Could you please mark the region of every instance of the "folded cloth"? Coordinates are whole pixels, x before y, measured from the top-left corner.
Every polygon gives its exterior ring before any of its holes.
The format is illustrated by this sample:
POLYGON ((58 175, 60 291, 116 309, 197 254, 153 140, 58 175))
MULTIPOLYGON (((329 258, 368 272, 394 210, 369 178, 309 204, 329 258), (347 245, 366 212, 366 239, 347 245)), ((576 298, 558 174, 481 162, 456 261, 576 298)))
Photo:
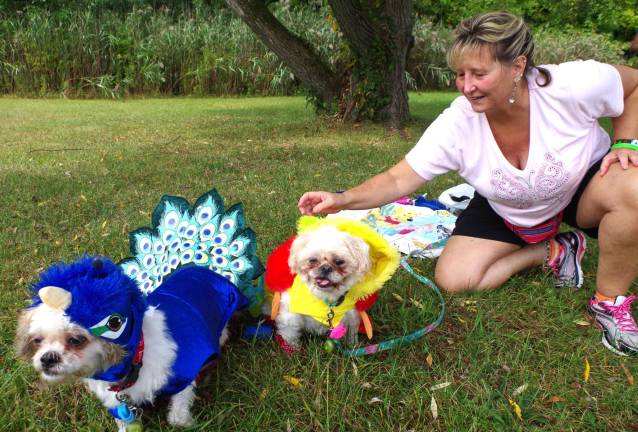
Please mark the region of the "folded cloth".
POLYGON ((458 214, 467 207, 471 199, 474 195, 475 190, 470 184, 462 183, 446 190, 439 196, 438 200, 446 206, 454 214, 458 214))
POLYGON ((403 254, 414 256, 432 258, 440 255, 456 223, 456 217, 446 210, 435 210, 425 207, 392 203, 379 208, 364 210, 345 210, 332 215, 328 215, 328 218, 338 216, 360 220, 370 226, 403 254))

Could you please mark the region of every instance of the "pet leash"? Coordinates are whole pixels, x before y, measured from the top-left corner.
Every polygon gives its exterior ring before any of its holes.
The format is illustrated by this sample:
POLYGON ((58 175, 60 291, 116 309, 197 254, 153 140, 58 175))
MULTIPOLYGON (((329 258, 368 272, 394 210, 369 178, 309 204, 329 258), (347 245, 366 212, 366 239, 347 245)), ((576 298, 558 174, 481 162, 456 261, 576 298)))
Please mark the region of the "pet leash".
POLYGON ((431 332, 439 326, 443 320, 445 312, 445 301, 441 293, 436 284, 426 277, 420 274, 416 273, 408 263, 406 258, 401 258, 401 266, 415 278, 425 285, 430 287, 436 294, 439 300, 440 311, 438 316, 433 322, 426 326, 416 330, 406 335, 392 339, 388 339, 378 343, 352 349, 343 348, 338 340, 333 340, 334 345, 343 355, 351 357, 359 357, 376 353, 382 351, 387 350, 414 342, 425 335, 431 332))

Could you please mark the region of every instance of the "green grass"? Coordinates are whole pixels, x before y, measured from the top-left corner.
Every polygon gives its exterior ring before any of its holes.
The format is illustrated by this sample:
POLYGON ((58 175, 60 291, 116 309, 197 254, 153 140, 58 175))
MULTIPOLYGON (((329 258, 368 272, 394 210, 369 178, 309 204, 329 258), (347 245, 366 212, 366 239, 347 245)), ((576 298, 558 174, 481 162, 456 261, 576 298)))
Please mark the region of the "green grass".
MULTIPOLYGON (((91 101, 0 99, 0 190, 3 196, 0 217, 0 300, 1 376, 0 429, 8 431, 87 431, 114 430, 112 420, 95 399, 77 385, 40 389, 29 366, 16 360, 11 350, 16 314, 29 300, 28 285, 50 264, 86 253, 107 255, 117 260, 128 255, 127 231, 150 223, 150 214, 162 193, 184 196, 191 200, 215 186, 229 205, 242 200, 250 226, 257 232, 261 259, 295 231, 297 198, 307 189, 344 189, 392 165, 408 151, 426 126, 455 96, 450 93, 412 94, 413 123, 406 131, 407 139, 370 124, 355 126, 335 124, 316 117, 300 98, 209 99, 165 99, 113 101, 91 101)), ((195 409, 197 423, 190 430, 411 431, 505 431, 516 430, 587 431, 636 430, 638 426, 637 391, 624 372, 638 377, 636 362, 615 356, 602 347, 598 330, 574 323, 582 319, 583 306, 595 285, 595 243, 585 259, 586 283, 581 291, 555 290, 541 270, 526 272, 493 292, 446 296, 448 311, 443 326, 417 343, 375 356, 354 360, 323 352, 321 339, 308 339, 304 352, 289 359, 273 342, 254 342, 233 338, 210 383, 201 387, 195 409), (514 398, 522 409, 523 421, 518 420, 507 399, 523 384, 528 387, 514 398), (438 419, 434 420, 429 410, 432 396, 438 404, 438 419), (588 383, 582 379, 586 358, 592 367, 588 383), (285 381, 284 375, 300 378, 298 388, 285 381), (452 384, 438 391, 429 388, 444 381, 452 384), (429 352, 433 360, 431 368, 425 361, 429 352)), ((400 270, 385 288, 373 311, 378 337, 392 337, 432 321, 438 312, 434 294, 400 270), (390 294, 423 301, 423 310, 390 294)), ((142 418, 147 430, 169 431, 162 409, 147 411, 142 418)), ((453 174, 436 179, 421 190, 433 197, 460 180, 453 174)), ((423 260, 414 265, 431 278, 434 262, 423 260)))

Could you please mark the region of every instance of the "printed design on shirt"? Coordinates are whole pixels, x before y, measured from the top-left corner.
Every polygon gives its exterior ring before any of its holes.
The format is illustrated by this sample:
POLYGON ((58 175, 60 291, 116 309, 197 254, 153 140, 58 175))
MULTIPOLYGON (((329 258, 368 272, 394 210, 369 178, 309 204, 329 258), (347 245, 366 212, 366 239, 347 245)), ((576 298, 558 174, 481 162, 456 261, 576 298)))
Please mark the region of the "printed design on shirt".
POLYGON ((527 179, 521 176, 512 177, 502 170, 498 169, 492 170, 490 183, 492 184, 494 194, 499 200, 506 201, 516 208, 523 209, 528 208, 540 201, 551 203, 560 201, 564 192, 561 188, 566 184, 569 179, 569 175, 563 166, 563 163, 550 153, 546 153, 543 158, 543 161, 538 170, 530 170, 529 174, 527 179))

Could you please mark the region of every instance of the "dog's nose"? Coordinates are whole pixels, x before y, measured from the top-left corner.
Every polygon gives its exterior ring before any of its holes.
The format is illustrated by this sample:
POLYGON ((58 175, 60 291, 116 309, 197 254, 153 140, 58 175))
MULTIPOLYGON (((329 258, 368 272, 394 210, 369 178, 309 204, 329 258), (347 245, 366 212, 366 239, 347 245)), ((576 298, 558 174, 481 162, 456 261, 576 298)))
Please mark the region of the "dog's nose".
POLYGON ((321 276, 324 277, 328 275, 332 272, 332 267, 328 265, 323 265, 319 267, 319 271, 321 276))
POLYGON ((44 369, 48 369, 55 365, 61 361, 61 357, 59 353, 54 351, 50 351, 45 353, 41 356, 41 357, 40 361, 44 369))

